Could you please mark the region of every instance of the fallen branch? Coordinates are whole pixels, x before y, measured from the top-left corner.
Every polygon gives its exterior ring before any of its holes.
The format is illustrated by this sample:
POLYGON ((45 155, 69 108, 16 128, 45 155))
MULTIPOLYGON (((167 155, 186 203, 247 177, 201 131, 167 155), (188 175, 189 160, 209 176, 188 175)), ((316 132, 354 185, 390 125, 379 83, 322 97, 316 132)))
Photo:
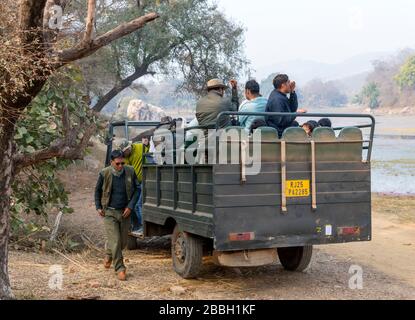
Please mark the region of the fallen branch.
POLYGON ((83 234, 82 233, 81 237, 87 247, 91 249, 95 250, 100 253, 104 253, 104 251, 96 246, 89 237, 83 234))
POLYGON ((59 251, 55 249, 52 249, 52 251, 53 251, 61 256, 75 265, 79 267, 84 270, 87 270, 87 268, 86 268, 74 260, 70 258, 64 254, 59 251))

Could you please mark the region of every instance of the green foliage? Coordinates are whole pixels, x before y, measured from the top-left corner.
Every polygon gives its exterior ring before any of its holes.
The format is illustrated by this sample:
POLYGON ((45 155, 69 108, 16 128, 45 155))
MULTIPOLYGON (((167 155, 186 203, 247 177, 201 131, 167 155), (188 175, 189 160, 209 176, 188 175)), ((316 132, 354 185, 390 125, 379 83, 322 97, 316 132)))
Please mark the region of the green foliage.
MULTIPOLYGON (((106 50, 101 50, 92 59, 99 60, 104 69, 92 70, 86 74, 88 84, 92 91, 99 96, 109 91, 115 85, 131 75, 139 69, 145 70, 151 74, 156 73, 178 81, 180 91, 201 94, 208 79, 217 77, 227 81, 246 71, 247 62, 243 54, 244 44, 244 29, 224 16, 210 0, 187 0, 158 2, 154 1, 148 1, 142 2, 139 8, 136 1, 128 1, 119 1, 116 5, 105 7, 105 17, 98 13, 102 18, 97 21, 100 30, 108 30, 121 23, 130 20, 147 12, 155 10, 160 14, 160 18, 134 33, 115 42, 106 50), (105 85, 101 79, 108 79, 105 85), (107 88, 109 83, 111 88, 107 88)), ((85 61, 85 69, 89 62, 85 61)))
POLYGON ((415 79, 415 51, 411 49, 404 49, 396 55, 385 60, 373 61, 374 70, 367 76, 365 87, 359 95, 355 97, 354 102, 372 107, 393 108, 403 108, 410 107, 415 105, 415 87, 414 83, 415 79))
MULTIPOLYGON (((64 136, 64 131, 62 123, 62 116, 64 105, 68 108, 71 120, 75 123, 80 119, 88 116, 88 107, 79 88, 82 83, 82 77, 80 71, 73 67, 67 67, 63 72, 48 81, 39 95, 35 98, 18 124, 15 137, 17 152, 30 156, 33 152, 47 148, 53 143, 64 136)), ((57 172, 66 168, 72 161, 55 158, 25 169, 18 174, 13 185, 12 202, 11 211, 13 228, 26 227, 22 214, 34 214, 47 217, 47 210, 54 206, 65 213, 71 213, 72 209, 68 205, 68 192, 65 191, 64 186, 57 176, 57 172)), ((93 118, 86 121, 93 121, 93 118)))
POLYGON ((376 83, 372 82, 370 82, 363 88, 360 94, 356 95, 354 99, 353 98, 353 103, 355 103, 368 106, 370 109, 374 109, 379 107, 380 103, 379 101, 380 93, 379 89, 376 83))
POLYGON ((404 63, 400 69, 399 73, 395 76, 395 79, 398 85, 401 89, 404 88, 414 88, 415 86, 415 56, 412 56, 404 63))

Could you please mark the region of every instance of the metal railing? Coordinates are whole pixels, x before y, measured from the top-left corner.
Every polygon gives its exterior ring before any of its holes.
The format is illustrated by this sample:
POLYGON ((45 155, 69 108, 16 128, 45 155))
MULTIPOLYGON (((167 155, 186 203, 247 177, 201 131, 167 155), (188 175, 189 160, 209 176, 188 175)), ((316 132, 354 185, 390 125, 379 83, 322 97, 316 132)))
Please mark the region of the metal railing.
MULTIPOLYGON (((367 161, 370 162, 373 148, 373 144, 376 122, 375 118, 371 115, 367 114, 340 114, 318 113, 286 113, 264 112, 235 112, 227 111, 219 114, 216 121, 216 127, 217 131, 220 127, 220 121, 223 117, 228 116, 247 116, 264 117, 266 118, 272 116, 286 117, 290 117, 317 118, 353 118, 368 119, 372 122, 370 124, 360 125, 353 125, 349 127, 356 127, 362 129, 366 128, 370 128, 369 140, 355 141, 358 142, 366 142, 370 144, 363 149, 368 150, 367 161)), ((347 127, 336 127, 332 130, 338 131, 347 127)), ((311 143, 309 142, 303 142, 306 143, 311 143)))
MULTIPOLYGON (((222 118, 226 116, 243 116, 268 117, 272 116, 289 117, 318 118, 357 118, 370 120, 371 123, 359 125, 352 125, 349 127, 354 127, 362 129, 370 128, 369 140, 351 141, 349 142, 360 142, 368 143, 368 146, 362 148, 368 151, 367 156, 367 162, 371 160, 376 121, 372 115, 364 114, 338 114, 316 113, 282 113, 260 112, 223 112, 218 115, 215 125, 187 127, 183 129, 185 134, 188 131, 199 129, 203 130, 212 129, 218 130, 220 127, 219 123, 222 118)), ((125 127, 125 138, 129 140, 129 127, 156 127, 160 125, 160 122, 150 121, 118 121, 110 123, 109 130, 109 135, 111 139, 107 144, 107 151, 106 164, 108 165, 110 161, 110 155, 112 151, 112 140, 114 136, 114 127, 125 127)), ((333 131, 339 131, 347 127, 333 127, 333 131)), ((291 142, 294 143, 311 143, 308 141, 306 142, 291 142)), ((172 159, 176 160, 175 153, 172 159)), ((175 144, 175 135, 173 135, 174 142, 175 144)), ((326 143, 324 142, 320 142, 316 141, 316 143, 326 143)), ((175 133, 176 129, 171 131, 175 133)), ((336 144, 336 141, 331 142, 336 144)), ((338 141, 343 142, 347 141, 338 141)))

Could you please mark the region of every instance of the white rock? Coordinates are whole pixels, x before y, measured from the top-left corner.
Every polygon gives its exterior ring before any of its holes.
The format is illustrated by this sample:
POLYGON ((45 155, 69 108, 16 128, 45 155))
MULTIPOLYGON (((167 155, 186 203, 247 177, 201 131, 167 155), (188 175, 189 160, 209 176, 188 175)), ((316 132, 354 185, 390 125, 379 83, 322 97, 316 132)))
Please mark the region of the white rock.
POLYGON ((146 103, 141 100, 135 99, 130 101, 127 111, 127 115, 128 119, 135 121, 159 121, 162 117, 166 116, 166 115, 162 108, 146 103))

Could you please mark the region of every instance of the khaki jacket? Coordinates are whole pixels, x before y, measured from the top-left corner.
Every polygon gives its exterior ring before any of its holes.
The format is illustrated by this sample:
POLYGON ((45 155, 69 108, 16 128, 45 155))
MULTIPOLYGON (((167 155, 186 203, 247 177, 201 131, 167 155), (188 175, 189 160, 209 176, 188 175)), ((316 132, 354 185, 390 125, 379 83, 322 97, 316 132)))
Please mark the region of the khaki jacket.
MULTIPOLYGON (((205 96, 200 99, 197 104, 196 109, 196 116, 200 126, 204 126, 215 125, 218 116, 221 112, 230 111, 237 111, 239 106, 237 91, 233 89, 232 96, 232 100, 222 97, 214 89, 205 96)), ((222 117, 219 123, 219 128, 223 128, 230 125, 230 121, 229 117, 222 117)))

